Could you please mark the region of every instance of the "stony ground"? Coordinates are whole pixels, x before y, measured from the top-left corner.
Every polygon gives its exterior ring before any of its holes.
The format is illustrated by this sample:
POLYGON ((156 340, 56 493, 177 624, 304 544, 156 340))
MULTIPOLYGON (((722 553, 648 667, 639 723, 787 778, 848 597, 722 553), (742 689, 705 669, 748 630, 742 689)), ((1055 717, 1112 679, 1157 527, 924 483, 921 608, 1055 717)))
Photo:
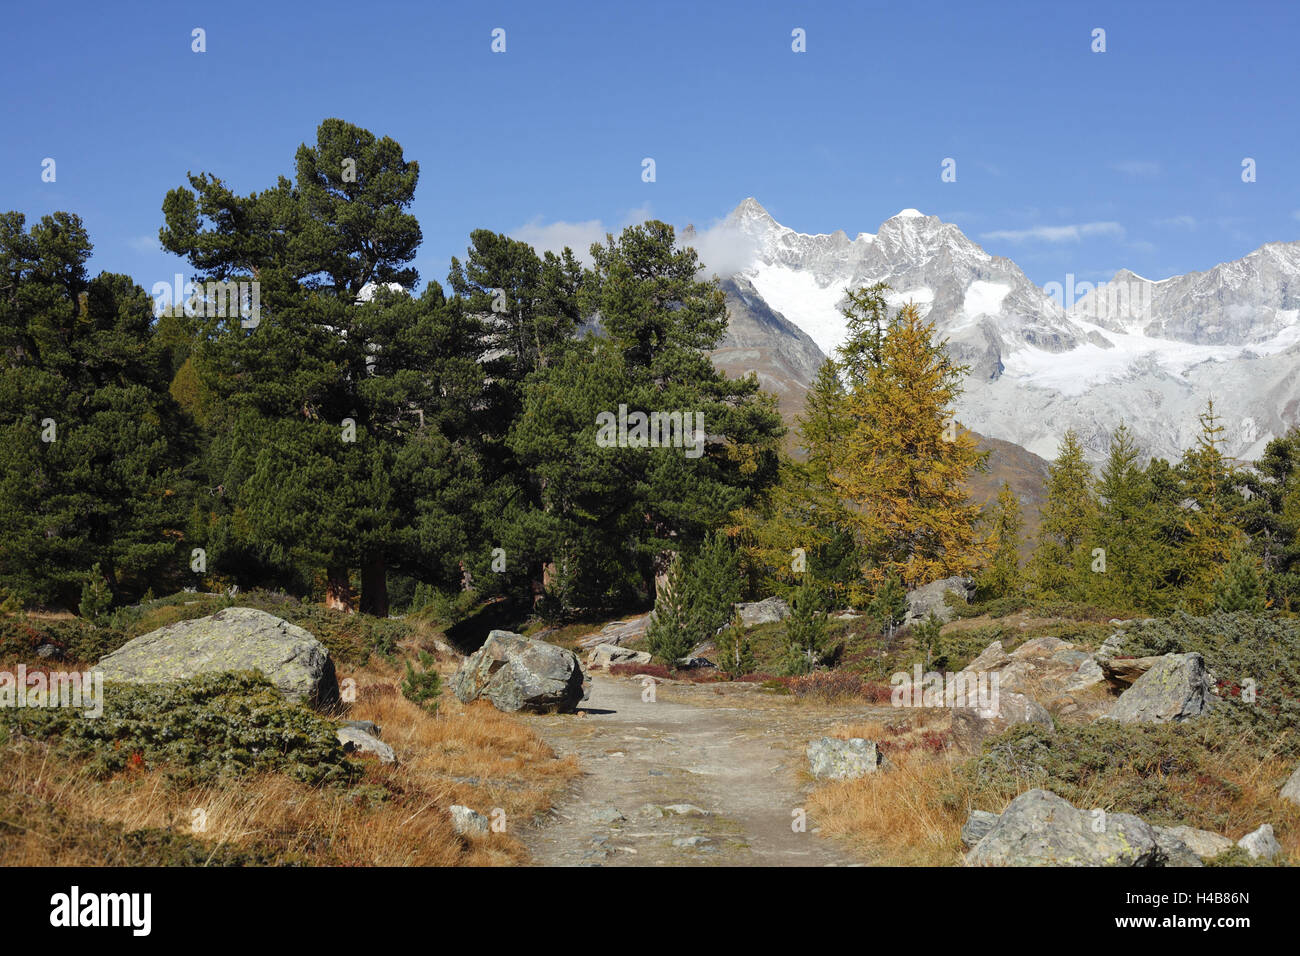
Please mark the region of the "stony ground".
POLYGON ((822 866, 855 863, 847 853, 818 835, 816 820, 809 818, 804 833, 791 828, 813 783, 806 775, 805 746, 843 721, 878 717, 889 708, 849 707, 838 711, 804 705, 748 685, 658 684, 653 702, 644 700, 640 680, 595 675, 588 699, 577 714, 528 717, 529 722, 560 755, 577 754, 585 775, 552 813, 550 823, 530 829, 523 838, 538 865, 701 865, 822 866))

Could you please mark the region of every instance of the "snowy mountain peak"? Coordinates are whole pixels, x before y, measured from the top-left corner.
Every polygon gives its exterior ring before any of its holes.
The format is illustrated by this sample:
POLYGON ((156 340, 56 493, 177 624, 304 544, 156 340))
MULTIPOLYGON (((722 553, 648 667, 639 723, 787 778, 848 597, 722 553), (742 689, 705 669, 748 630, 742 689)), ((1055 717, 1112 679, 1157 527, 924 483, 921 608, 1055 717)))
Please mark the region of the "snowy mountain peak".
MULTIPOLYGON (((845 289, 885 282, 892 307, 913 302, 946 342, 953 358, 970 369, 957 413, 964 424, 982 434, 1013 442, 1045 457, 1053 458, 1066 427, 1076 429, 1094 461, 1104 456, 1111 432, 1124 421, 1148 454, 1174 458, 1194 442, 1199 413, 1212 395, 1228 427, 1226 452, 1247 459, 1259 456, 1265 443, 1300 419, 1300 242, 1272 242, 1241 258, 1203 271, 1151 281, 1123 268, 1108 282, 1067 281, 1038 288, 1011 259, 991 256, 953 224, 909 208, 883 222, 876 233, 803 235, 780 224, 753 198, 743 201, 713 234, 714 247, 704 259, 746 291, 750 315, 766 314, 793 325, 827 355, 834 354, 846 335, 845 289)), ((803 335, 765 348, 790 368, 816 365, 803 335)))

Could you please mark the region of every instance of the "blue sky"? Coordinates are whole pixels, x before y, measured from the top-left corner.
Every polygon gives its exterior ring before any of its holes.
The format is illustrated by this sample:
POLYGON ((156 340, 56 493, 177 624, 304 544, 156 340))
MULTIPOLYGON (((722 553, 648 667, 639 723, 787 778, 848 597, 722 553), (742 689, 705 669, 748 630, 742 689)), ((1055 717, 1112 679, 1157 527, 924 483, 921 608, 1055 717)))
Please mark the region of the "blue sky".
POLYGON ((126 272, 147 288, 186 266, 156 247, 163 195, 191 171, 218 174, 240 192, 259 190, 292 173, 294 152, 324 117, 337 116, 396 139, 422 167, 415 205, 425 240, 415 264, 423 278, 444 281, 450 255, 462 255, 471 229, 485 227, 544 242, 587 237, 647 216, 705 227, 752 194, 783 224, 804 232, 869 231, 906 206, 953 221, 991 253, 1011 257, 1037 282, 1108 278, 1121 266, 1155 279, 1239 257, 1268 241, 1300 239, 1299 5, 1291 2, 1197 3, 619 3, 237 3, 11 4, 0 41, 4 88, 0 207, 38 216, 63 208, 83 216, 96 246, 92 269, 126 272), (506 29, 506 53, 491 53, 491 30, 506 29), (941 161, 956 159, 957 182, 940 182, 941 161), (190 51, 194 27, 206 29, 207 52, 190 51), (57 161, 57 182, 40 181, 45 157, 57 161), (1091 52, 1093 28, 1106 30, 1106 53, 1091 52), (1245 157, 1257 161, 1257 182, 1241 182, 1245 157), (806 30, 807 53, 791 51, 794 28, 806 30), (640 178, 645 156, 656 160, 656 182, 640 178))

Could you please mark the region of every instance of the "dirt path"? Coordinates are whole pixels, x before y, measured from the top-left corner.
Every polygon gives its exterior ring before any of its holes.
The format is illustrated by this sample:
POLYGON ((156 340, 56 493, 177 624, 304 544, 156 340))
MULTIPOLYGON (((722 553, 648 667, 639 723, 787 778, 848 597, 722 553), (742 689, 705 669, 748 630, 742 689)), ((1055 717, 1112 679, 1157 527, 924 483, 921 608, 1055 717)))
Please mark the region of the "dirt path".
POLYGON ((836 713, 818 712, 745 685, 659 685, 653 702, 644 701, 641 682, 595 675, 590 695, 578 714, 529 717, 532 724, 560 754, 578 754, 585 774, 568 798, 552 812, 552 823, 531 830, 524 837, 538 865, 733 865, 800 866, 845 865, 855 860, 816 834, 816 821, 810 818, 805 833, 792 830, 793 812, 802 809, 811 784, 798 773, 806 767, 804 751, 809 740, 824 735, 835 723, 880 715, 866 708, 836 713))

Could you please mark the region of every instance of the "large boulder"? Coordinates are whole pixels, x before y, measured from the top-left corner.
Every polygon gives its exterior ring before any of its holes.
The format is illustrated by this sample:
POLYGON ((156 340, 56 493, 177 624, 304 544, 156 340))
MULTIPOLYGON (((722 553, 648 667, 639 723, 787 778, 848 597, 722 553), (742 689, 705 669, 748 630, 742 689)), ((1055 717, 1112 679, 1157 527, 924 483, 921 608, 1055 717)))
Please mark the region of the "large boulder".
POLYGON ((172 624, 135 638, 102 659, 98 665, 106 682, 151 683, 179 681, 203 674, 256 670, 268 678, 286 698, 322 707, 332 705, 338 701, 337 677, 327 649, 307 630, 260 610, 233 606, 201 618, 172 624))
POLYGON ((493 630, 480 649, 469 656, 453 677, 452 690, 462 703, 485 698, 501 711, 572 712, 584 696, 584 675, 578 658, 569 650, 503 630, 493 630))
POLYGON ((808 744, 806 753, 812 774, 816 779, 835 780, 855 779, 876 771, 882 763, 882 757, 875 742, 861 738, 845 739, 823 737, 808 744))
POLYGON ((755 602, 737 604, 734 609, 739 616, 741 625, 747 628, 769 623, 775 623, 790 617, 791 609, 785 600, 774 596, 755 602))
POLYGON ((1159 866, 1171 862, 1171 853, 1177 853, 1178 862, 1189 862, 1195 857, 1186 847, 1178 848, 1173 837, 1159 838, 1153 828, 1136 816, 1120 813, 1084 812, 1050 791, 1035 789, 1022 794, 1012 802, 966 857, 967 866, 1159 866))
POLYGON ((959 601, 969 604, 975 589, 974 583, 971 579, 958 576, 952 576, 925 585, 907 593, 908 610, 903 622, 905 627, 927 619, 932 612, 945 623, 953 619, 954 612, 947 602, 946 595, 951 592, 956 595, 959 601))
POLYGON ((952 734, 954 742, 970 749, 977 749, 985 738, 998 734, 1018 724, 1035 724, 1053 731, 1053 721, 1048 711, 1039 703, 1026 695, 1000 689, 995 697, 996 705, 987 712, 974 706, 952 707, 952 734))
POLYGON ((1169 654, 1159 657, 1118 699, 1107 717, 1124 723, 1156 723, 1179 722, 1201 715, 1210 709, 1212 702, 1211 683, 1200 654, 1193 653, 1169 654))

